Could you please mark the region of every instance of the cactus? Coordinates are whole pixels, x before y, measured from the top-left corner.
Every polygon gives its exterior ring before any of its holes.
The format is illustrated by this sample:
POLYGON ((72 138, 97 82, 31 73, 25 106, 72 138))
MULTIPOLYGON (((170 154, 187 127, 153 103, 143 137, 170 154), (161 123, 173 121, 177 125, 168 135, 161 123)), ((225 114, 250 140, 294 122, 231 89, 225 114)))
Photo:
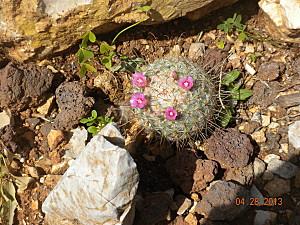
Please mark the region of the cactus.
POLYGON ((130 104, 136 118, 139 119, 145 128, 149 130, 158 132, 163 137, 169 140, 179 142, 200 134, 200 132, 207 128, 208 123, 213 119, 217 104, 217 93, 211 77, 200 67, 187 59, 181 58, 172 58, 168 59, 160 59, 150 64, 141 72, 134 73, 132 77, 133 93, 130 100, 130 104))

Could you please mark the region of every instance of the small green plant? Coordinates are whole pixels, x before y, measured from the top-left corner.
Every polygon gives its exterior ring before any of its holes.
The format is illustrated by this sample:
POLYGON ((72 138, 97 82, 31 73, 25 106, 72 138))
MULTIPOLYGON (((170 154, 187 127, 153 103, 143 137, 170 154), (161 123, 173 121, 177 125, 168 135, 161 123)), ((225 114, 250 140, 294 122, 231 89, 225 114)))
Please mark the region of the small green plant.
POLYGON ((242 19, 242 16, 235 13, 232 18, 229 18, 227 19, 217 26, 218 29, 223 31, 227 34, 232 34, 236 31, 238 35, 238 39, 242 41, 244 41, 249 38, 248 37, 247 33, 245 31, 246 27, 247 26, 241 23, 242 19))
MULTIPOLYGON (((225 85, 225 90, 229 92, 229 98, 233 101, 242 101, 248 99, 251 95, 252 97, 252 91, 244 88, 240 88, 242 87, 242 83, 241 81, 237 81, 240 76, 240 72, 237 70, 232 70, 232 71, 225 75, 222 80, 221 83, 224 87, 225 85)), ((233 104, 227 104, 230 106, 225 107, 224 111, 223 109, 223 114, 221 118, 221 125, 222 127, 226 127, 230 122, 232 118, 232 114, 234 113, 233 104)))
POLYGON ((14 176, 14 175, 10 173, 8 164, 13 158, 13 157, 12 153, 9 153, 11 157, 6 157, 2 154, 0 154, 0 224, 4 224, 11 225, 13 224, 14 213, 16 208, 17 208, 18 204, 16 197, 16 191, 21 192, 25 190, 30 182, 32 181, 32 178, 28 177, 22 177, 14 176))
POLYGON ((94 52, 88 49, 88 44, 89 42, 93 43, 96 42, 96 37, 94 33, 90 31, 87 31, 82 37, 82 41, 80 45, 80 47, 76 54, 77 58, 78 56, 78 61, 80 65, 80 69, 79 73, 81 77, 85 76, 87 72, 88 71, 92 72, 96 72, 96 70, 92 64, 90 62, 94 57, 94 52))
POLYGON ((81 123, 86 125, 88 127, 87 130, 90 133, 94 136, 105 126, 109 123, 113 122, 113 117, 102 116, 98 116, 96 110, 92 110, 91 115, 91 116, 86 118, 82 118, 80 121, 81 123))
POLYGON ((223 40, 219 40, 218 42, 217 40, 216 46, 220 49, 224 49, 225 47, 225 42, 223 40))
MULTIPOLYGON (((120 35, 130 29, 147 20, 148 19, 143 19, 123 29, 119 32, 116 35, 113 39, 110 45, 106 42, 101 42, 100 47, 100 54, 102 55, 101 60, 102 65, 104 65, 107 69, 113 71, 111 72, 122 71, 127 71, 131 72, 135 71, 138 66, 139 65, 145 62, 139 59, 141 58, 131 59, 126 56, 121 56, 115 52, 116 49, 115 42, 120 35), (120 59, 120 64, 116 65, 113 65, 113 58, 116 57, 120 59)), ((151 10, 151 6, 144 5, 146 6, 140 6, 136 7, 137 12, 143 12, 147 13, 151 10)))

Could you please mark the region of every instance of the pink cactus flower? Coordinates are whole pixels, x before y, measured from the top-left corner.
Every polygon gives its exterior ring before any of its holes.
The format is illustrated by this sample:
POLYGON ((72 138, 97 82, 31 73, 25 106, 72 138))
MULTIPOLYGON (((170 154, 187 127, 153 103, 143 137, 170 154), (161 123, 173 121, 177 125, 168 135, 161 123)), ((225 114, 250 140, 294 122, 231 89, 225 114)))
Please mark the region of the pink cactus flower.
POLYGON ((144 94, 142 93, 137 93, 133 94, 130 100, 130 104, 132 108, 144 108, 147 104, 147 100, 144 94))
POLYGON ((165 111, 165 118, 168 120, 176 120, 177 115, 177 111, 172 107, 168 107, 165 111))
POLYGON ((187 76, 187 77, 180 78, 178 82, 178 85, 182 88, 186 90, 190 90, 193 86, 193 78, 191 76, 187 76))
POLYGON ((146 86, 147 84, 147 79, 145 75, 143 75, 145 74, 140 72, 136 72, 132 74, 132 82, 133 86, 134 86, 142 88, 146 86))

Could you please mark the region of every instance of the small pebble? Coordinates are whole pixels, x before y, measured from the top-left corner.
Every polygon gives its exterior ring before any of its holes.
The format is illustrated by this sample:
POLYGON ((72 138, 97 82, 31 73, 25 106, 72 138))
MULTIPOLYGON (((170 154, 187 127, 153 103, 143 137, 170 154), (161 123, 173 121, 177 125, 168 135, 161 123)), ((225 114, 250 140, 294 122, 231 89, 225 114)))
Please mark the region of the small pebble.
POLYGON ((250 64, 246 63, 245 65, 245 69, 249 74, 254 75, 256 74, 256 71, 250 64))
POLYGON ((264 162, 268 164, 272 159, 280 159, 280 156, 279 156, 275 154, 269 154, 264 157, 264 162))
POLYGON ((260 130, 255 132, 251 134, 251 137, 258 143, 262 143, 266 142, 265 130, 263 129, 260 130))

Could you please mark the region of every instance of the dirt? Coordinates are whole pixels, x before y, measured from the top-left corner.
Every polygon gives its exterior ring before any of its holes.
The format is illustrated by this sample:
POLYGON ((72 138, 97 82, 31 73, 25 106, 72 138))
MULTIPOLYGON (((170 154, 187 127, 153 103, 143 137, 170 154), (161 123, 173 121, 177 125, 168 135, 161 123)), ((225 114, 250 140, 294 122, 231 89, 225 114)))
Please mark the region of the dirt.
MULTIPOLYGON (((283 147, 288 141, 287 133, 288 125, 300 119, 299 109, 295 108, 298 95, 293 94, 300 90, 299 47, 282 43, 259 40, 251 40, 244 43, 230 42, 225 34, 216 29, 216 25, 236 12, 242 15, 249 31, 265 35, 264 24, 261 24, 256 2, 243 0, 233 6, 220 10, 201 20, 192 22, 183 18, 167 23, 150 27, 140 26, 120 36, 117 42, 117 52, 130 57, 142 57, 147 63, 167 55, 176 48, 180 55, 187 57, 192 43, 203 42, 205 49, 204 56, 193 59, 217 78, 221 69, 225 73, 235 68, 241 71, 245 86, 253 91, 253 96, 247 101, 237 104, 236 113, 227 131, 218 131, 214 133, 214 127, 210 127, 206 134, 209 148, 205 150, 194 143, 181 149, 170 143, 161 143, 159 139, 152 139, 146 135, 138 135, 141 131, 136 131, 134 136, 140 139, 134 144, 132 154, 138 166, 140 177, 138 195, 142 197, 141 205, 137 207, 137 217, 135 225, 153 224, 188 225, 185 219, 189 214, 188 210, 181 216, 177 216, 172 200, 175 195, 184 195, 195 202, 201 209, 196 216, 200 224, 229 224, 234 225, 247 224, 252 225, 257 208, 277 212, 278 224, 297 225, 299 214, 300 192, 295 186, 295 178, 281 181, 283 185, 290 184, 290 192, 283 195, 284 207, 238 206, 233 202, 237 196, 248 195, 248 188, 254 183, 264 195, 268 196, 264 188, 269 181, 254 179, 252 170, 254 157, 264 158, 267 154, 277 154, 283 159, 300 166, 299 156, 300 152, 289 144, 287 149, 283 147), (253 45, 260 55, 254 63, 247 60, 246 45, 253 45), (251 75, 243 68, 246 61, 257 70, 257 74, 251 75), (259 114, 261 116, 270 116, 270 124, 266 125, 254 117, 259 114), (264 143, 253 139, 253 132, 261 132, 265 137, 264 143), (237 216, 233 222, 217 222, 210 219, 227 218, 237 216), (226 41, 225 49, 217 49, 216 42, 221 39, 226 41), (217 180, 222 182, 210 190, 204 189, 217 180), (228 60, 233 51, 239 58, 236 62, 228 60), (174 196, 166 194, 167 189, 172 191, 174 196), (192 196, 196 191, 198 196, 195 201, 192 196), (278 97, 279 93, 290 97, 278 97), (210 214, 210 218, 203 217, 210 214)), ((68 137, 54 149, 50 151, 47 141, 47 137, 51 129, 59 129, 69 134, 69 130, 79 125, 79 120, 90 112, 94 108, 103 115, 114 116, 117 123, 120 118, 120 108, 126 106, 124 93, 128 94, 128 79, 130 73, 123 72, 111 74, 95 59, 94 65, 98 72, 98 76, 89 72, 86 77, 80 78, 78 74, 79 68, 75 54, 77 50, 77 46, 67 52, 38 64, 41 65, 8 63, 7 59, 0 60, 0 64, 3 68, 0 72, 0 110, 9 108, 13 114, 13 121, 11 125, 0 129, 1 149, 6 148, 19 155, 21 159, 14 159, 13 174, 36 176, 33 184, 23 193, 17 194, 17 198, 20 205, 16 212, 14 225, 25 224, 44 225, 44 215, 41 210, 41 204, 63 174, 63 169, 57 175, 51 172, 52 167, 62 162, 68 137), (51 96, 55 96, 55 102, 48 115, 40 115, 36 110, 51 96), (29 166, 38 169, 37 175, 28 170, 29 166), (96 88, 95 81, 99 84, 96 88)), ((119 122, 123 134, 127 137, 131 135, 130 125, 119 122)), ((116 33, 112 33, 98 38, 109 42, 116 33)), ((96 59, 99 57, 97 46, 91 46, 95 51, 96 59)))

